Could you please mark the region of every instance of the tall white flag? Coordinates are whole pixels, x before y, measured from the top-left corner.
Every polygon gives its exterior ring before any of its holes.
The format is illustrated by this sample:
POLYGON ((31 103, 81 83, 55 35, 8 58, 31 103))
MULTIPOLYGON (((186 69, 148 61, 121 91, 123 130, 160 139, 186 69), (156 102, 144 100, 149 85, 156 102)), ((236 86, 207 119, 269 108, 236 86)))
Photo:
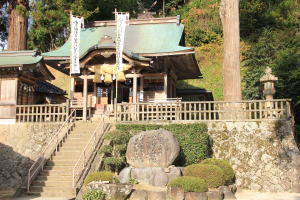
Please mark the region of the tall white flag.
POLYGON ((129 18, 129 14, 127 12, 126 14, 122 13, 116 13, 117 26, 116 43, 116 64, 119 72, 122 71, 123 71, 123 65, 122 56, 124 47, 125 33, 126 23, 129 18))
POLYGON ((80 38, 81 26, 83 23, 83 19, 81 18, 71 16, 71 49, 70 68, 70 74, 76 74, 80 73, 80 64, 79 60, 80 42, 80 38))

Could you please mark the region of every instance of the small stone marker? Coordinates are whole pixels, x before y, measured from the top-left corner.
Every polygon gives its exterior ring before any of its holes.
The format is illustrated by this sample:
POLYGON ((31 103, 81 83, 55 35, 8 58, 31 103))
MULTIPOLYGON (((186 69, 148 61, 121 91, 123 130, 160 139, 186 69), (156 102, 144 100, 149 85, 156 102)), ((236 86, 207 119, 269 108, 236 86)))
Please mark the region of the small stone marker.
POLYGON ((143 168, 146 167, 160 167, 165 168, 170 166, 174 161, 177 157, 180 149, 179 144, 175 136, 171 132, 161 129, 155 130, 142 132, 137 135, 133 136, 130 140, 128 144, 126 155, 127 162, 129 163, 131 167, 143 168))

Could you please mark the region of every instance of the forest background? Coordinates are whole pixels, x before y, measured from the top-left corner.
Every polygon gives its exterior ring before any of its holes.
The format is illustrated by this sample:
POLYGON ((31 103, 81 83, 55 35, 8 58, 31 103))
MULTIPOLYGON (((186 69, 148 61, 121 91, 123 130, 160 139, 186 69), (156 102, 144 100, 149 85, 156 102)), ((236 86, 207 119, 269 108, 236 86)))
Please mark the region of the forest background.
MULTIPOLYGON (((243 99, 263 99, 259 80, 267 66, 272 67, 274 74, 280 79, 276 85, 276 98, 291 98, 294 103, 300 102, 300 36, 299 32, 300 16, 299 0, 240 0, 241 57, 243 88, 243 99)), ((27 49, 38 49, 43 52, 53 50, 64 44, 69 35, 69 10, 72 10, 75 15, 84 16, 86 21, 114 19, 114 13, 115 8, 119 11, 130 12, 131 18, 136 18, 138 14, 149 8, 158 17, 163 15, 163 0, 145 0, 22 0, 0 0, 0 41, 6 41, 8 33, 10 6, 15 3, 17 11, 29 19, 27 49)), ((165 0, 165 12, 167 16, 181 15, 182 22, 185 26, 186 32, 186 45, 195 47, 197 60, 203 74, 203 79, 182 81, 178 83, 177 88, 203 88, 213 92, 215 100, 223 100, 223 76, 222 72, 223 50, 222 24, 219 15, 220 0, 165 0)), ((6 42, 2 43, 3 48, 6 42)))

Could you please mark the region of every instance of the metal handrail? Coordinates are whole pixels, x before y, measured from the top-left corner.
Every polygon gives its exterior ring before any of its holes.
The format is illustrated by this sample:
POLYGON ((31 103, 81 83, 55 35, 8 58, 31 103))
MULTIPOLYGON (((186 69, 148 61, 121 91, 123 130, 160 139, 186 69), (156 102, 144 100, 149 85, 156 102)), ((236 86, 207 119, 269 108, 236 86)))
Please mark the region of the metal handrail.
POLYGON ((99 124, 94 131, 85 147, 80 155, 80 156, 77 161, 73 168, 73 180, 72 178, 73 184, 73 188, 75 188, 84 170, 88 164, 93 153, 94 152, 96 151, 96 148, 101 138, 104 136, 105 128, 104 118, 102 118, 102 120, 99 124))
POLYGON ((33 163, 28 172, 28 176, 27 189, 29 193, 30 185, 35 177, 43 168, 45 164, 47 159, 49 159, 51 155, 57 151, 58 149, 59 144, 62 142, 63 138, 67 135, 74 124, 74 120, 76 117, 76 110, 73 110, 66 120, 64 122, 57 131, 54 136, 41 153, 38 159, 33 163), (67 124, 67 130, 64 132, 62 131, 63 129, 67 124), (49 151, 50 156, 45 152, 49 151), (65 133, 60 137, 61 133, 61 132, 65 133), (70 125, 71 122, 71 127, 70 125))

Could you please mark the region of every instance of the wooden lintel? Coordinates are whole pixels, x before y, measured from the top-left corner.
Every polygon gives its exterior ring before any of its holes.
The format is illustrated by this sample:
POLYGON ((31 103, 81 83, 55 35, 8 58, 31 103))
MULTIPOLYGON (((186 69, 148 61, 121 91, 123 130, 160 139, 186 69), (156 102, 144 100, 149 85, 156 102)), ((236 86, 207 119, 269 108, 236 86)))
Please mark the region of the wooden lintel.
POLYGON ((126 74, 125 77, 128 78, 136 78, 134 77, 138 78, 144 76, 140 74, 126 74))
POLYGON ((192 50, 179 51, 177 52, 173 52, 157 53, 148 53, 140 54, 140 56, 147 57, 154 57, 169 56, 184 55, 195 54, 195 53, 194 49, 190 49, 192 50))
POLYGON ((143 74, 144 77, 150 77, 161 76, 159 77, 164 76, 165 73, 149 73, 147 74, 143 74))
POLYGON ((82 75, 77 77, 81 78, 79 79, 84 79, 86 77, 88 79, 94 79, 94 75, 82 75))

